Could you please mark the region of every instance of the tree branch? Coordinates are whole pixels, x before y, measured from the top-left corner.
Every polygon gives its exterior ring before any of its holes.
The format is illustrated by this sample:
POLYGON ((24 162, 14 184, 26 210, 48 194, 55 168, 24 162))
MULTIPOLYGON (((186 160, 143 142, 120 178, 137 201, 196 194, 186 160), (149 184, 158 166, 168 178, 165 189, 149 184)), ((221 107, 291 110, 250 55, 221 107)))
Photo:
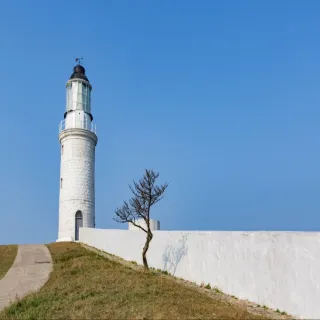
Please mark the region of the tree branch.
POLYGON ((152 240, 153 236, 150 226, 150 215, 151 207, 162 199, 165 191, 168 185, 167 183, 159 186, 155 185, 156 180, 159 176, 159 173, 155 172, 151 169, 145 169, 144 175, 138 182, 133 179, 133 185, 128 184, 133 195, 128 202, 124 201, 122 207, 116 209, 114 220, 120 223, 130 223, 143 231, 147 234, 146 242, 143 249, 142 255, 144 267, 148 269, 146 254, 149 248, 150 241, 152 240), (142 226, 135 221, 137 220, 141 220, 145 222, 146 227, 142 226))

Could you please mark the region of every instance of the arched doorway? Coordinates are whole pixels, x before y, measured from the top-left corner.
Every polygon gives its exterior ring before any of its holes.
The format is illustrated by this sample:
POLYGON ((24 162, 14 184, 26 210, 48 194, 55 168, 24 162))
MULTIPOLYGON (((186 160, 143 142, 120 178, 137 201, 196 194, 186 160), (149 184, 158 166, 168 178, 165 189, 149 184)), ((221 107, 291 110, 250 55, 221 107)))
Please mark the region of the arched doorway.
POLYGON ((83 227, 83 218, 82 213, 79 209, 76 213, 75 218, 75 239, 76 241, 79 240, 79 228, 82 227, 83 227))

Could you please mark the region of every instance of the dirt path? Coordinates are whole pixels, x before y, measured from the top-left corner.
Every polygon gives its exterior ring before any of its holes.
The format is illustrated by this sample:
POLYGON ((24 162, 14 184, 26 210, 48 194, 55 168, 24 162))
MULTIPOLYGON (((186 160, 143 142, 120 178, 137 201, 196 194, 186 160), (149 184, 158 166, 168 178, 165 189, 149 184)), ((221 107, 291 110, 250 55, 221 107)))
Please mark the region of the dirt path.
POLYGON ((45 245, 19 245, 16 258, 12 266, 4 278, 0 280, 0 311, 16 300, 18 298, 22 298, 28 294, 38 290, 45 284, 49 277, 52 267, 52 259, 49 251, 45 245))

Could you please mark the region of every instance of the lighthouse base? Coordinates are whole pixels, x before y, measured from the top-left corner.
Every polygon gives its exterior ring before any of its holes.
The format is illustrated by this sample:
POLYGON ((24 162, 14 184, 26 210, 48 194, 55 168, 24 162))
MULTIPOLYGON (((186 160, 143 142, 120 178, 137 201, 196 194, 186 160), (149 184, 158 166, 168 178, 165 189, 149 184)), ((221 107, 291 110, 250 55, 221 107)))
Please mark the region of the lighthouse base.
POLYGON ((73 242, 73 239, 70 237, 64 237, 57 239, 56 242, 73 242))

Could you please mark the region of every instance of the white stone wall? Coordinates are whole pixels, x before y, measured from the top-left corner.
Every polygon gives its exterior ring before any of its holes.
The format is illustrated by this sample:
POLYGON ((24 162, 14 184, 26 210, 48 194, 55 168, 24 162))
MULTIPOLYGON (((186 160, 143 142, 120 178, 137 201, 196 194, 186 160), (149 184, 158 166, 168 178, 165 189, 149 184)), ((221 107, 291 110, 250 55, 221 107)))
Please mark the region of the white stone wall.
MULTIPOLYGON (((208 283, 212 286, 216 286, 226 293, 236 296, 241 299, 246 299, 268 307, 285 311, 295 316, 310 319, 320 319, 320 233, 312 232, 208 232, 154 231, 154 236, 148 254, 148 260, 151 267, 163 269, 177 276, 191 281, 208 283)), ((80 241, 128 260, 142 263, 141 253, 145 238, 144 232, 121 230, 112 230, 80 228, 80 241)))
POLYGON ((68 129, 61 132, 59 136, 61 147, 60 187, 59 210, 59 228, 58 239, 70 239, 74 240, 75 236, 75 215, 79 209, 82 213, 84 227, 95 227, 95 185, 94 181, 95 167, 95 146, 97 142, 97 138, 95 134, 89 131, 81 129, 68 129))
MULTIPOLYGON (((160 230, 160 221, 152 219, 150 219, 150 229, 153 230, 160 230)), ((136 224, 141 226, 142 227, 146 230, 147 230, 147 226, 144 220, 142 219, 137 219, 135 222, 136 224)), ((128 223, 128 229, 130 230, 134 230, 139 231, 142 230, 138 227, 137 227, 131 223, 128 223)))

